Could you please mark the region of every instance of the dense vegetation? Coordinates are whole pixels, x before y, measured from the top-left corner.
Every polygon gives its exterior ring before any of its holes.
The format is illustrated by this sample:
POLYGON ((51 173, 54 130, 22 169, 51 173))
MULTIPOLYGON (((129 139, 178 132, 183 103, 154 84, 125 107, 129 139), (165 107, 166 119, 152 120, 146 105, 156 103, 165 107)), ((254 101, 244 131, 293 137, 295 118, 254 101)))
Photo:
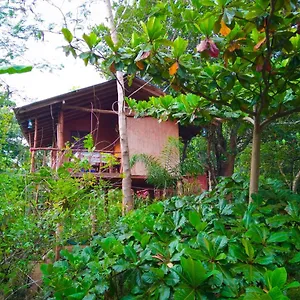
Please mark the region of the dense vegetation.
MULTIPOLYGON (((129 80, 138 75, 164 88, 168 95, 139 102, 127 98, 127 104, 139 117, 152 116, 164 121, 170 119, 188 128, 190 135, 181 141, 175 141, 176 149, 167 147, 162 155, 169 160, 175 152, 181 158, 172 170, 160 160, 140 154, 131 161, 143 161, 148 169, 148 182, 159 188, 175 187, 188 175, 209 174, 210 191, 192 195, 183 187, 176 197, 165 199, 150 199, 148 195, 135 196, 135 210, 121 218, 122 196, 119 190, 87 173, 81 178, 75 178, 72 173, 88 167, 87 162, 75 160, 66 163, 56 171, 41 165, 35 174, 29 172, 27 152, 12 111, 14 104, 10 90, 2 86, 0 103, 0 299, 148 299, 299 299, 300 229, 300 143, 299 126, 300 96, 299 92, 300 74, 300 22, 299 1, 238 1, 136 1, 130 6, 124 1, 115 5, 120 43, 113 43, 107 27, 101 24, 94 27, 89 33, 77 38, 71 28, 63 28, 62 32, 67 42, 63 49, 65 53, 77 56, 112 76, 118 71, 125 71, 129 80), (32 278, 32 270, 42 262, 43 280, 32 278), (63 248, 70 245, 74 246, 72 251, 63 248)), ((11 74, 27 72, 33 67, 16 65, 14 59, 24 53, 23 41, 32 36, 40 38, 42 34, 37 23, 28 27, 23 12, 34 12, 35 1, 29 1, 28 7, 21 1, 7 1, 0 12, 0 26, 10 29, 0 42, 0 49, 6 49, 0 62, 0 74, 11 74)), ((91 149, 93 145, 90 139, 85 147, 91 149)), ((81 22, 73 20, 69 23, 81 26, 81 22)))
POLYGON ((66 250, 61 252, 63 259, 53 264, 46 264, 42 266, 48 296, 58 299, 215 299, 288 299, 285 292, 292 287, 300 287, 299 282, 292 280, 299 279, 298 266, 300 261, 299 196, 283 189, 281 184, 275 181, 266 183, 251 205, 247 205, 245 187, 242 180, 225 180, 211 193, 204 193, 199 196, 176 198, 153 204, 130 214, 117 224, 114 229, 103 236, 95 236, 91 242, 91 246, 83 249, 75 248, 72 253, 66 250))

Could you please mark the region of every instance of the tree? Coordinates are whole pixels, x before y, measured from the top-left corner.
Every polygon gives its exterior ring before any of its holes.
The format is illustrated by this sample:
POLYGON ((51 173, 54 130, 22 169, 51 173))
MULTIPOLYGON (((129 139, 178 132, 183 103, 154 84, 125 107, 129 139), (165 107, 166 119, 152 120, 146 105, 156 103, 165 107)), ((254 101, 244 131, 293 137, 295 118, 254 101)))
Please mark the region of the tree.
POLYGON ((42 33, 38 26, 41 21, 37 15, 33 11, 35 4, 35 0, 25 1, 27 2, 18 0, 14 1, 9 1, 5 0, 1 5, 0 18, 0 49, 1 53, 0 62, 0 74, 11 74, 29 72, 33 68, 30 66, 22 66, 25 62, 22 56, 27 51, 26 41, 31 38, 42 39, 42 33))
POLYGON ((219 0, 216 3, 212 1, 196 2, 177 1, 176 3, 160 3, 152 9, 150 18, 147 23, 143 23, 139 32, 133 32, 130 45, 121 45, 107 61, 109 63, 133 76, 138 74, 151 76, 155 80, 164 81, 181 94, 173 99, 164 97, 157 101, 156 109, 163 107, 168 108, 166 103, 172 101, 179 106, 183 105, 186 114, 192 123, 196 118, 209 119, 216 117, 234 120, 247 120, 253 127, 249 201, 252 201, 251 195, 258 191, 259 177, 261 135, 266 126, 277 119, 300 111, 299 83, 300 79, 300 59, 299 55, 300 41, 299 3, 295 1, 264 0, 253 2, 246 1, 232 2, 219 0), (167 26, 173 27, 173 35, 166 31, 167 26), (191 46, 196 51, 190 51, 191 46))
MULTIPOLYGON (((128 212, 134 208, 134 204, 131 189, 131 176, 129 156, 129 152, 128 141, 126 120, 125 107, 125 100, 124 102, 125 94, 125 89, 123 75, 122 71, 116 71, 116 79, 118 98, 118 120, 120 139, 121 152, 121 156, 123 171, 124 176, 122 180, 123 202, 123 212, 124 214, 128 212)), ((116 28, 114 24, 113 14, 111 5, 110 0, 106 0, 107 7, 109 18, 109 24, 111 36, 111 40, 115 46, 118 42, 117 33, 116 28)))
MULTIPOLYGON (((274 179, 278 179, 284 181, 287 187, 297 193, 299 179, 298 179, 300 167, 300 145, 299 122, 299 114, 294 115, 274 122, 274 123, 267 127, 262 136, 261 154, 261 173, 263 177, 270 177, 274 179)), ((245 151, 238 156, 237 168, 242 172, 249 172, 250 166, 251 148, 247 147, 245 151)))

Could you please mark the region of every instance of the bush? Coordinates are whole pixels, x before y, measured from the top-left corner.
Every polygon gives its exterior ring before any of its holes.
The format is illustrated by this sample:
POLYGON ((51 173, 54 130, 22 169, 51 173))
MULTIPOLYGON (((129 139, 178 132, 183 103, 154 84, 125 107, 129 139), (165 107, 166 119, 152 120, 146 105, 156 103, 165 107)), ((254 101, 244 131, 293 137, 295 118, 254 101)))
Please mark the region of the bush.
POLYGON ((254 197, 255 201, 249 205, 245 201, 247 197, 241 182, 237 183, 227 178, 214 192, 194 197, 175 198, 153 204, 146 208, 133 212, 121 220, 114 229, 104 236, 96 236, 89 247, 83 249, 75 248, 72 253, 65 250, 61 251, 63 259, 54 263, 42 266, 46 296, 50 299, 127 299, 274 299, 288 299, 288 289, 299 287, 299 283, 295 281, 300 261, 300 220, 300 197, 280 188, 280 184, 276 182, 267 182, 261 192, 254 197))
POLYGON ((91 235, 95 232, 103 234, 111 229, 111 223, 115 222, 121 215, 121 191, 113 189, 102 181, 97 181, 93 175, 88 173, 82 178, 73 177, 67 170, 69 164, 57 173, 48 168, 43 168, 38 172, 31 174, 22 171, 1 174, 0 181, 0 299, 24 299, 30 287, 35 285, 31 277, 31 272, 35 265, 43 259, 51 259, 54 255, 54 249, 57 244, 63 246, 70 244, 82 244, 91 239, 91 235), (55 231, 58 223, 64 225, 60 236, 55 236, 55 231))

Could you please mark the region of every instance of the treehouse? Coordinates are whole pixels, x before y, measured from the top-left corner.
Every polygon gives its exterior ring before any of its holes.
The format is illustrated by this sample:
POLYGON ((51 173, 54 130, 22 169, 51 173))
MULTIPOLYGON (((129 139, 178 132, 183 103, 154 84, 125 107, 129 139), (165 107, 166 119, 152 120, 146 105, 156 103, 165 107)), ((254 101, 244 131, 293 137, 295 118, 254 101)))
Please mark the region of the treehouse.
MULTIPOLYGON (((100 84, 77 90, 23 106, 15 109, 15 114, 23 133, 29 144, 31 153, 31 171, 34 172, 37 168, 37 156, 43 164, 49 165, 56 170, 62 163, 71 159, 70 157, 88 161, 90 167, 82 169, 73 176, 82 176, 83 173, 90 172, 96 176, 116 184, 121 184, 122 166, 118 128, 118 109, 116 80, 110 80, 100 84), (88 151, 84 144, 89 137, 93 142, 93 147, 88 151)), ((160 123, 152 117, 136 118, 128 110, 127 117, 127 129, 130 158, 134 155, 143 153, 155 157, 159 157, 169 137, 179 137, 179 125, 170 121, 160 123)), ((134 79, 129 86, 125 76, 126 96, 139 100, 145 100, 152 96, 160 96, 164 94, 160 89, 138 78, 134 79)), ((133 187, 138 189, 146 187, 147 172, 143 164, 137 162, 131 170, 133 187)), ((202 187, 206 186, 202 178, 202 187)))

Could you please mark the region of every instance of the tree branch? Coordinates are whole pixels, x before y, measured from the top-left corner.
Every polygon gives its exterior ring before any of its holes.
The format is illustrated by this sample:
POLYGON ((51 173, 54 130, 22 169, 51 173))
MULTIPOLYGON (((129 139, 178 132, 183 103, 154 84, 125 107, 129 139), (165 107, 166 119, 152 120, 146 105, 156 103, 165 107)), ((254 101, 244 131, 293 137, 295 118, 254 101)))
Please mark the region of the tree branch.
POLYGON ((290 115, 297 112, 300 112, 300 106, 298 107, 297 107, 293 109, 282 112, 279 112, 275 114, 269 118, 265 120, 261 123, 261 128, 263 128, 273 121, 282 117, 290 115))
POLYGON ((253 126, 254 124, 254 119, 250 117, 245 117, 242 119, 252 124, 253 126))
MULTIPOLYGON (((191 93, 199 96, 202 97, 207 100, 213 103, 214 104, 220 105, 220 104, 231 108, 231 104, 221 101, 219 101, 210 97, 199 91, 194 91, 187 87, 182 87, 182 90, 186 93, 191 93)), ((251 111, 246 109, 240 108, 241 111, 251 115, 253 115, 255 114, 251 111)))

